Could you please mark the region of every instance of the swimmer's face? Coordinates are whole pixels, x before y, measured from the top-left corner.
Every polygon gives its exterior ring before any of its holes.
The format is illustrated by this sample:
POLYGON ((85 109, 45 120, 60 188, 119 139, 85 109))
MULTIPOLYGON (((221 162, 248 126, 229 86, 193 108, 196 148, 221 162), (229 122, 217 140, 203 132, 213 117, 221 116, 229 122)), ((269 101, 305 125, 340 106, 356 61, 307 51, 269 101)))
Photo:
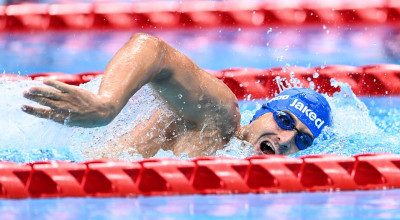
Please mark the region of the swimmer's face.
MULTIPOLYGON (((299 149, 296 144, 296 140, 297 130, 285 130, 280 127, 276 122, 271 111, 261 116, 255 120, 250 124, 243 127, 242 134, 243 140, 244 140, 252 144, 255 150, 260 154, 272 154, 287 155, 295 153, 299 151, 299 149)), ((296 127, 299 131, 309 135, 313 138, 313 136, 309 128, 299 120, 296 116, 289 112, 285 110, 293 119, 296 127)))

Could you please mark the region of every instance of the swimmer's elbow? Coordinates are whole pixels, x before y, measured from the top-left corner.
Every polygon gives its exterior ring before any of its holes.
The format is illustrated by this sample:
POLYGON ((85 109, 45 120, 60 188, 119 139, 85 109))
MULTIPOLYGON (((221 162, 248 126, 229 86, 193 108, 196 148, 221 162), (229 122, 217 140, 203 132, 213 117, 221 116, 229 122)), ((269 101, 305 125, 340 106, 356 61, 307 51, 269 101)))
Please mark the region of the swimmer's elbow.
POLYGON ((143 33, 136 33, 131 36, 131 37, 129 41, 133 46, 135 48, 142 47, 140 48, 146 51, 146 55, 148 62, 149 60, 153 61, 153 67, 160 67, 159 70, 160 71, 164 61, 167 50, 168 47, 166 42, 165 42, 161 39, 152 35, 143 33))
POLYGON ((137 39, 147 40, 148 39, 158 39, 158 38, 152 35, 144 33, 135 33, 130 37, 130 41, 135 41, 137 39))
POLYGON ((158 51, 162 51, 165 50, 166 44, 163 40, 159 38, 149 34, 143 33, 136 33, 131 36, 129 41, 132 42, 136 43, 141 42, 145 43, 150 46, 154 47, 155 48, 160 50, 158 51))

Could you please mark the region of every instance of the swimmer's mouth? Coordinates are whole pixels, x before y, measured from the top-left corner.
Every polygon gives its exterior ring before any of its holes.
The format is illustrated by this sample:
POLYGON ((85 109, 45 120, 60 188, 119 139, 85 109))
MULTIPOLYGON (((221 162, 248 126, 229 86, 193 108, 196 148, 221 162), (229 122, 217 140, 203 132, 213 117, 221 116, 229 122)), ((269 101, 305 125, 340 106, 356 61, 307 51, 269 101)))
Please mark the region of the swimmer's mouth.
POLYGON ((260 147, 261 152, 264 154, 276 154, 273 146, 270 142, 266 141, 262 141, 264 142, 261 142, 260 147))

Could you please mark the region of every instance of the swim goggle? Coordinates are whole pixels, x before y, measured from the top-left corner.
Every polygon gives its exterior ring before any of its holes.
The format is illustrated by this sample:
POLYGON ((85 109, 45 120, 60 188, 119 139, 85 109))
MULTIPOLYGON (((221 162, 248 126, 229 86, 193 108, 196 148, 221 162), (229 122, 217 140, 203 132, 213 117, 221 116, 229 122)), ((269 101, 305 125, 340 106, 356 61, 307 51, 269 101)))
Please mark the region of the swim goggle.
POLYGON ((301 150, 303 150, 307 148, 312 145, 313 141, 313 140, 311 136, 300 131, 295 127, 295 123, 292 117, 287 113, 283 111, 272 111, 275 120, 279 127, 285 130, 294 130, 297 132, 295 140, 297 147, 301 150))

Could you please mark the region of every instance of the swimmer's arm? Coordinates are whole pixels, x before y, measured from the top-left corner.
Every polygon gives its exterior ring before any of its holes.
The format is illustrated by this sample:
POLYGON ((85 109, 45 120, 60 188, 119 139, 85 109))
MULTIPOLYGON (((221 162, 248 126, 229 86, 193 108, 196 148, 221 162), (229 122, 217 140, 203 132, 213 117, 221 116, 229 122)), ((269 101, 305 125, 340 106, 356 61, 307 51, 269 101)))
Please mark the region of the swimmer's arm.
MULTIPOLYGON (((115 55, 107 66, 97 95, 79 87, 69 85, 51 80, 46 80, 44 83, 58 90, 40 87, 34 87, 24 93, 25 97, 46 106, 51 109, 40 108, 24 105, 22 109, 29 114, 74 126, 91 127, 106 125, 116 117, 130 98, 145 84, 150 84, 161 97, 178 113, 186 119, 199 124, 206 116, 231 115, 238 113, 238 106, 236 98, 227 86, 213 76, 198 67, 193 61, 158 38, 144 34, 135 34, 115 55)), ((232 120, 237 124, 241 116, 232 120)))
POLYGON ((108 100, 112 105, 113 110, 112 117, 115 117, 125 105, 131 96, 139 90, 144 84, 150 84, 154 89, 167 103, 172 109, 186 119, 198 123, 208 116, 218 116, 215 114, 231 115, 236 114, 235 123, 238 124, 240 119, 237 100, 235 96, 227 86, 215 77, 200 68, 190 59, 183 54, 176 50, 160 39, 146 34, 135 34, 118 52, 110 62, 106 69, 101 86, 98 94, 108 100))
POLYGON ((161 72, 162 66, 166 51, 166 47, 159 39, 149 35, 143 34, 134 34, 131 38, 114 56, 106 67, 99 90, 98 94, 107 104, 110 118, 112 119, 116 117, 132 96, 143 86, 148 83, 161 72))
POLYGON ((23 105, 22 110, 27 113, 38 117, 50 119, 54 121, 72 126, 89 127, 103 126, 109 123, 115 118, 125 105, 131 96, 141 88, 145 84, 150 82, 161 70, 166 51, 166 47, 156 38, 148 35, 140 34, 135 34, 113 57, 105 70, 98 94, 93 93, 80 87, 68 85, 64 83, 52 80, 44 80, 43 83, 56 89, 44 87, 32 87, 27 91, 24 92, 24 97, 47 107, 44 108, 27 105, 23 105))

